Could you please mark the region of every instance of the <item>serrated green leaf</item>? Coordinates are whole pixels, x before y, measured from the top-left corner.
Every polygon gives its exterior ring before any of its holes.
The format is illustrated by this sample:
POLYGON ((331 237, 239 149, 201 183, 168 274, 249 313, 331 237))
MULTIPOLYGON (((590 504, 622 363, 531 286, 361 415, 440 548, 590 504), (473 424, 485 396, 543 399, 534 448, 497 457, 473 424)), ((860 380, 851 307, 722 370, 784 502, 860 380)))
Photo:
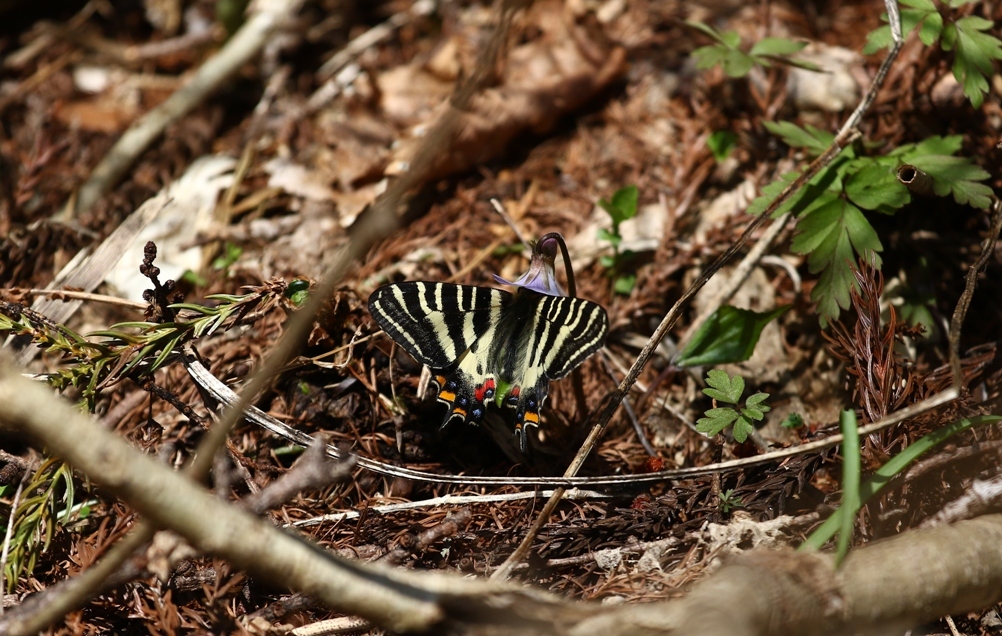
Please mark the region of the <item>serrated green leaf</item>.
POLYGON ((916 144, 906 144, 890 152, 887 156, 899 157, 902 163, 913 163, 915 158, 927 155, 955 155, 963 146, 963 136, 959 135, 950 136, 935 136, 929 137, 916 144))
POLYGON ((933 11, 927 15, 921 23, 918 33, 921 42, 926 46, 931 46, 941 37, 943 29, 943 18, 940 13, 933 11))
POLYGON ((975 108, 980 107, 989 88, 988 79, 993 73, 994 60, 1002 59, 1002 41, 991 35, 983 32, 994 26, 992 22, 976 16, 967 16, 955 21, 953 30, 948 28, 944 31, 943 48, 947 50, 956 48, 953 70, 954 77, 963 85, 965 94, 975 108), (947 39, 947 31, 951 32, 947 39))
POLYGON ((750 56, 784 56, 801 51, 809 43, 794 41, 786 38, 774 37, 767 37, 755 43, 749 52, 750 56))
MULTIPOLYGON (((821 205, 825 197, 841 192, 842 186, 840 173, 852 156, 843 151, 844 158, 842 154, 789 198, 786 202, 775 210, 772 216, 776 218, 788 212, 798 216, 806 215, 821 205)), ((749 214, 758 215, 764 212, 781 193, 790 184, 799 176, 799 172, 792 172, 783 175, 780 180, 763 187, 761 196, 752 201, 747 211, 749 214)))
POLYGON ((713 436, 718 434, 733 423, 740 416, 735 410, 730 408, 714 408, 705 412, 706 417, 697 420, 696 425, 697 430, 709 436, 713 436))
POLYGON ((893 43, 893 37, 889 25, 883 25, 872 31, 868 34, 866 42, 862 50, 863 55, 871 55, 882 49, 887 48, 893 43))
MULTIPOLYGON (((912 1, 902 0, 901 4, 912 8, 900 10, 901 25, 903 37, 907 37, 916 27, 921 26, 919 33, 920 40, 928 47, 939 38, 942 27, 942 17, 938 12, 934 4, 925 0, 918 0, 912 1)), ((863 49, 863 54, 870 55, 881 49, 889 47, 893 41, 889 25, 886 24, 871 32, 863 49)), ((887 23, 888 17, 885 12, 881 17, 882 22, 887 23)))
POLYGON ((773 134, 780 137, 788 146, 807 149, 812 155, 820 155, 829 147, 834 139, 834 135, 828 132, 809 125, 804 129, 791 122, 784 121, 780 122, 766 122, 762 124, 773 134))
POLYGON ((749 397, 746 401, 746 406, 750 408, 757 408, 767 413, 772 408, 763 404, 765 400, 767 400, 770 394, 761 392, 758 392, 749 397))
POLYGON ((707 374, 706 381, 710 388, 703 389, 703 393, 716 400, 734 404, 738 403, 743 392, 745 384, 744 380, 739 374, 731 378, 726 372, 719 370, 710 370, 707 374))
POLYGON ((993 192, 989 186, 979 182, 990 178, 989 173, 966 158, 940 155, 925 155, 912 158, 911 164, 928 174, 933 180, 934 193, 939 196, 951 195, 958 204, 969 205, 981 209, 987 209, 991 203, 993 192))
POLYGON ((798 233, 791 245, 792 251, 808 255, 809 270, 813 273, 822 272, 820 279, 812 292, 812 300, 818 303, 818 311, 824 319, 835 319, 841 309, 848 308, 851 290, 855 287, 854 268, 856 262, 855 254, 873 261, 875 267, 880 268, 880 260, 876 253, 882 251, 882 246, 874 230, 860 210, 854 205, 835 195, 812 212, 801 217, 797 225, 798 233))
POLYGON ((908 190, 897 178, 895 170, 888 166, 879 164, 865 159, 861 159, 853 163, 859 165, 859 169, 853 172, 847 177, 845 185, 846 196, 854 203, 862 209, 878 211, 887 214, 891 214, 910 202, 910 194, 908 190))
POLYGON ((766 324, 783 314, 791 306, 787 305, 767 312, 759 312, 727 306, 722 306, 709 317, 675 359, 674 364, 681 368, 703 365, 717 365, 743 361, 750 358, 766 324))

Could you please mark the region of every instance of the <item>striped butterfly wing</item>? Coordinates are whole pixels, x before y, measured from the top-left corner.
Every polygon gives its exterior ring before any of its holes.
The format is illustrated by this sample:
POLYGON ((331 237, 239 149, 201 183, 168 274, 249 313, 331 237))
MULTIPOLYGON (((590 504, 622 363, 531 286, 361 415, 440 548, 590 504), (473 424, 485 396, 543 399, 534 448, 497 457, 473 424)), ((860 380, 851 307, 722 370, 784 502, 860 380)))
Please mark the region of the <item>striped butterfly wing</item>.
POLYGON ((405 282, 381 287, 370 296, 368 309, 382 329, 418 361, 437 371, 433 379, 439 388, 438 400, 448 406, 445 423, 457 418, 473 424, 481 421, 489 404, 495 402, 515 410, 515 430, 524 451, 526 447, 525 427, 538 425, 540 411, 547 395, 549 380, 563 378, 602 346, 608 329, 608 317, 601 306, 583 299, 540 294, 530 290, 519 290, 516 296, 498 289, 431 282, 405 282))
POLYGON ((597 304, 580 298, 556 296, 539 296, 534 313, 531 330, 524 332, 527 339, 525 365, 518 389, 508 395, 504 405, 515 409, 515 427, 523 450, 526 446, 524 427, 539 425, 539 415, 548 393, 549 381, 564 377, 603 346, 608 330, 608 318, 604 308, 597 304))
POLYGON ((605 309, 597 304, 580 298, 556 296, 545 296, 539 304, 539 319, 536 326, 536 336, 530 352, 529 365, 542 367, 546 379, 559 379, 567 375, 603 346, 608 330, 608 318, 605 309))
POLYGON ((403 282, 379 287, 369 298, 369 311, 381 328, 419 362, 437 370, 449 368, 482 336, 488 332, 500 319, 504 307, 510 303, 512 295, 499 289, 432 282, 403 282))

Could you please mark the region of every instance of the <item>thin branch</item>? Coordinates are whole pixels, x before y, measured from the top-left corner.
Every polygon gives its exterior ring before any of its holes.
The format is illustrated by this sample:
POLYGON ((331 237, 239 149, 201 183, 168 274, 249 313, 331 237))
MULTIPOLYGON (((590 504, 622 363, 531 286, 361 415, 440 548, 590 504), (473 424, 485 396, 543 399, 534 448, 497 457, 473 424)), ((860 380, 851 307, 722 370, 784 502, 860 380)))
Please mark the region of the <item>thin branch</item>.
POLYGON ((957 304, 950 323, 949 344, 950 362, 954 387, 958 390, 962 388, 963 378, 960 351, 961 329, 976 287, 978 277, 987 265, 989 260, 994 254, 995 247, 1002 225, 1002 202, 997 198, 993 196, 991 209, 992 221, 989 233, 982 245, 982 252, 978 259, 969 269, 966 278, 965 288, 957 304))

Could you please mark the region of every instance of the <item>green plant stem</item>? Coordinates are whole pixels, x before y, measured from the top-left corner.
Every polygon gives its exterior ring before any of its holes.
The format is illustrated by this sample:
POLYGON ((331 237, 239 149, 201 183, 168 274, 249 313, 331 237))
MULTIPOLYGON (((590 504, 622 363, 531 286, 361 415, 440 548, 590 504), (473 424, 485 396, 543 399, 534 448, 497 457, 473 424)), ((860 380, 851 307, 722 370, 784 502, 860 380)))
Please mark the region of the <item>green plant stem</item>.
MULTIPOLYGON (((864 505, 894 477, 900 473, 923 454, 955 434, 973 427, 1002 420, 1002 416, 988 415, 971 418, 966 418, 947 425, 925 436, 909 446, 882 466, 859 487, 859 506, 864 505)), ((798 550, 818 550, 833 537, 842 525, 843 507, 840 507, 802 543, 798 550)))
POLYGON ((860 497, 861 462, 860 443, 857 420, 854 410, 844 410, 840 416, 840 428, 845 440, 842 445, 843 463, 843 498, 841 520, 836 553, 836 564, 840 565, 848 551, 854 529, 856 514, 861 506, 860 497))

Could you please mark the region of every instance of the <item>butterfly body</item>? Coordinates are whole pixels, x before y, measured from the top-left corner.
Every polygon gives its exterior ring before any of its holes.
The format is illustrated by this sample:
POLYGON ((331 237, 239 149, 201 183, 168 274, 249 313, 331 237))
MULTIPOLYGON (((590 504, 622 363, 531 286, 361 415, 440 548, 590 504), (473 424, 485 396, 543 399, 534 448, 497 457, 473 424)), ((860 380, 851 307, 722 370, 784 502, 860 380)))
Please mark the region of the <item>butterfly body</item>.
POLYGON ((480 423, 490 404, 514 413, 514 424, 521 446, 525 448, 524 427, 538 425, 540 411, 547 395, 549 381, 564 377, 602 346, 608 327, 608 319, 602 307, 587 300, 544 294, 520 286, 514 294, 498 289, 429 282, 406 282, 382 286, 369 299, 370 312, 386 333, 416 359, 436 371, 434 378, 439 390, 438 400, 448 406, 445 424, 457 418, 472 424, 480 423))

